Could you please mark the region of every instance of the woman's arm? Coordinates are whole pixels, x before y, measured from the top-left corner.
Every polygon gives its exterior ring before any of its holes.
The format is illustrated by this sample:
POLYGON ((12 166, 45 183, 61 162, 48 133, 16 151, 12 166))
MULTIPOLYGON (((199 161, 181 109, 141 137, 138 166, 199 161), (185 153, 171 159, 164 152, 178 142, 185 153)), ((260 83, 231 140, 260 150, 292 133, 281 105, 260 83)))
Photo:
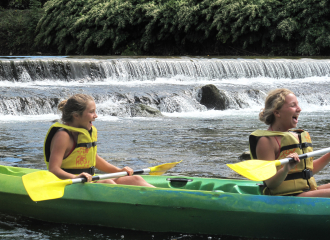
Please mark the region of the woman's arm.
MULTIPOLYGON (((274 143, 273 143, 271 138, 267 137, 261 137, 258 142, 256 149, 256 152, 258 159, 263 160, 275 160, 275 152, 274 143)), ((294 157, 296 161, 295 163, 291 164, 292 163, 286 164, 274 175, 274 176, 269 179, 265 180, 267 187, 272 188, 270 189, 275 188, 279 186, 285 179, 289 171, 300 161, 297 153, 293 153, 286 156, 289 157, 294 157)))
POLYGON ((105 160, 102 158, 97 154, 96 157, 96 165, 95 167, 100 170, 104 172, 111 173, 126 171, 129 175, 131 175, 133 174, 133 170, 131 168, 127 167, 125 167, 121 169, 109 163, 105 160))
POLYGON ((322 170, 330 161, 330 153, 328 153, 324 155, 318 159, 313 161, 313 174, 315 174, 322 170))
POLYGON ((49 160, 49 171, 56 175, 58 178, 63 179, 71 179, 83 177, 86 177, 89 182, 92 180, 92 176, 90 174, 86 173, 82 173, 78 175, 75 175, 67 172, 61 169, 62 162, 65 155, 66 151, 70 145, 70 137, 68 133, 64 131, 58 131, 54 136, 51 143, 50 152, 51 152, 49 160))

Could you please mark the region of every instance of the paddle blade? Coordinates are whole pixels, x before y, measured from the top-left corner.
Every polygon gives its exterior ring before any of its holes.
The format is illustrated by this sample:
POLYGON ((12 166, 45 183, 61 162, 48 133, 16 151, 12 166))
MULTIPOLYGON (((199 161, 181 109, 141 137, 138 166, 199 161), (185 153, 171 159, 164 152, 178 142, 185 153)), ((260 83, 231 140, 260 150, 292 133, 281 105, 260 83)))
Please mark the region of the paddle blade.
POLYGON ((250 161, 246 161, 234 164, 227 164, 228 168, 229 167, 236 172, 245 177, 251 180, 256 181, 262 181, 266 180, 270 178, 276 174, 276 161, 255 160, 248 160, 250 161))
POLYGON ((151 170, 149 174, 152 175, 161 175, 163 174, 168 170, 172 168, 182 161, 182 160, 178 162, 168 163, 167 163, 160 165, 152 167, 149 167, 150 171, 151 170))
POLYGON ((65 186, 72 183, 71 179, 66 180, 62 180, 58 178, 50 172, 46 171, 37 171, 39 172, 34 172, 23 176, 22 179, 24 186, 31 199, 34 201, 40 201, 53 199, 60 198, 64 195, 64 190, 65 186))

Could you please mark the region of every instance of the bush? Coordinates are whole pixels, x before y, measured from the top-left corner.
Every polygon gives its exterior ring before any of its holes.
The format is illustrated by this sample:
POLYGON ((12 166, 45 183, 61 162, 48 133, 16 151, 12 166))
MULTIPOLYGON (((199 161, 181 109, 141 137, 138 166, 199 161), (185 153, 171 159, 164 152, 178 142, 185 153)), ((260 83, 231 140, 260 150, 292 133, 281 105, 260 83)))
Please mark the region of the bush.
POLYGON ((38 7, 38 8, 42 7, 47 0, 1 0, 0 5, 0 9, 14 9, 19 10, 28 9, 36 7, 38 7))
POLYGON ((277 52, 283 51, 282 49, 290 54, 309 55, 320 55, 325 53, 329 54, 330 38, 330 17, 329 10, 330 8, 328 0, 286 0, 282 2, 282 7, 278 12, 274 19, 277 27, 274 33, 277 39, 281 40, 279 47, 280 49, 273 49, 277 52))
MULTIPOLYGON (((35 40, 36 45, 56 49, 58 54, 106 54, 185 55, 211 54, 268 55, 326 55, 330 53, 330 27, 329 0, 323 0, 50 0, 45 3, 43 16, 37 10, 46 0, 10 0, 9 2, 29 3, 29 8, 34 9, 34 15, 29 23, 24 25, 22 21, 23 16, 16 16, 18 32, 24 32, 27 27, 28 38, 32 42, 26 47, 31 47, 36 23, 40 18, 36 30, 37 36, 35 40)), ((24 35, 18 34, 18 38, 6 42, 10 49, 18 48, 20 41, 24 41, 24 35)), ((5 20, 7 30, 1 28, 0 42, 3 37, 10 39, 10 25, 16 25, 5 20)))
POLYGON ((35 31, 36 26, 43 13, 43 9, 38 9, 36 10, 8 10, 1 12, 0 17, 0 53, 5 55, 10 54, 29 54, 40 49, 34 47, 35 31))

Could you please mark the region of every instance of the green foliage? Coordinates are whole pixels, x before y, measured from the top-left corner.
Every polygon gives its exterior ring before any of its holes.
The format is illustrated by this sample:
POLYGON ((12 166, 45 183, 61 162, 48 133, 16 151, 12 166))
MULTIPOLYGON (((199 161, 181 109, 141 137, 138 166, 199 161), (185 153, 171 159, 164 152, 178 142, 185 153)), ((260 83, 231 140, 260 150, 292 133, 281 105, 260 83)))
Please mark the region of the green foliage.
POLYGON ((57 46, 59 52, 72 53, 90 53, 97 48, 101 48, 105 55, 112 49, 116 49, 122 45, 127 45, 127 40, 133 40, 128 38, 135 31, 134 27, 135 23, 134 7, 131 1, 111 0, 113 1, 99 0, 54 0, 46 3, 45 7, 46 13, 40 21, 37 27, 39 34, 36 39, 38 45, 40 43, 47 45, 57 46))
POLYGON ((0 53, 5 54, 27 54, 32 52, 30 51, 38 51, 38 48, 34 48, 33 45, 36 34, 35 33, 35 29, 38 22, 42 15, 43 10, 39 8, 40 9, 26 10, 7 10, 0 13, 0 53))
POLYGON ((20 2, 29 2, 29 6, 36 14, 29 26, 28 32, 32 33, 37 23, 35 46, 43 46, 57 49, 58 53, 73 54, 146 54, 150 55, 155 54, 161 55, 170 54, 204 54, 208 51, 212 53, 226 53, 230 49, 237 49, 247 54, 252 52, 260 54, 273 55, 324 55, 330 53, 330 27, 329 0, 50 0, 45 3, 44 8, 45 13, 37 24, 40 17, 36 12, 45 0, 9 0, 20 2))
POLYGON ((0 9, 14 9, 19 10, 35 8, 41 8, 43 5, 47 0, 1 0, 0 3, 0 9))
MULTIPOLYGON (((330 27, 329 0, 285 0, 283 2, 285 11, 280 11, 274 20, 278 23, 277 26, 278 36, 280 36, 289 42, 294 42, 296 46, 291 47, 292 51, 302 55, 317 55, 322 54, 322 49, 328 49, 330 45, 330 27)), ((284 45, 285 42, 281 44, 284 45)))
POLYGON ((60 53, 88 54, 92 53, 111 54, 121 53, 129 46, 134 46, 137 52, 147 52, 164 45, 180 48, 188 43, 202 43, 206 38, 204 32, 207 26, 203 26, 205 19, 200 13, 200 9, 199 2, 195 0, 171 0, 167 1, 163 0, 154 1, 140 0, 64 0, 50 0, 44 6, 46 13, 42 18, 37 26, 38 35, 36 39, 36 44, 43 44, 49 46, 56 46, 60 53))

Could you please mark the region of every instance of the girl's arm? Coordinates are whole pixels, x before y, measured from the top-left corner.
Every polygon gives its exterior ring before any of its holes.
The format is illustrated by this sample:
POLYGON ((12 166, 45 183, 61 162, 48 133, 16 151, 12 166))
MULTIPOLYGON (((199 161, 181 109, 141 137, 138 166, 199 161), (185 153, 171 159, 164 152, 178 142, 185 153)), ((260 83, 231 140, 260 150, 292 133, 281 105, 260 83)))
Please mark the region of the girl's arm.
MULTIPOLYGON (((300 160, 297 153, 293 153, 286 156, 289 157, 294 157, 296 161, 297 162, 293 163, 286 164, 279 170, 277 172, 274 176, 269 179, 265 180, 266 185, 271 189, 274 188, 278 187, 285 179, 288 173, 300 160)), ((263 160, 275 160, 275 152, 274 145, 269 137, 261 137, 258 142, 256 149, 256 152, 258 159, 263 160)))
POLYGON ((330 161, 330 153, 328 153, 324 155, 318 159, 313 161, 313 174, 315 174, 322 170, 330 161))
POLYGON ((90 174, 86 173, 82 173, 78 175, 75 175, 67 172, 61 169, 62 162, 65 155, 67 149, 70 144, 70 137, 68 133, 64 131, 58 131, 54 136, 52 140, 50 151, 51 152, 49 162, 49 171, 51 172, 59 178, 62 179, 71 179, 83 177, 86 177, 89 182, 92 180, 92 176, 90 174))
POLYGON ((130 175, 132 175, 133 174, 133 170, 131 168, 127 167, 125 167, 121 169, 109 163, 105 160, 102 158, 97 154, 96 157, 96 168, 104 172, 110 173, 121 172, 125 171, 130 175))

